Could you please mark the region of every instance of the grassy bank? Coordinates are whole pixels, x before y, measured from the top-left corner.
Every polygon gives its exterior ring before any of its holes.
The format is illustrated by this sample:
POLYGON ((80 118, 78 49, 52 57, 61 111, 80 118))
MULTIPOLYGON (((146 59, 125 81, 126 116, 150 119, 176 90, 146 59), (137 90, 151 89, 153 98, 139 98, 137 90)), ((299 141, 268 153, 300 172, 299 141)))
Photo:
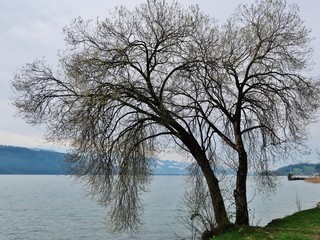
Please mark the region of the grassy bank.
POLYGON ((231 229, 230 231, 224 234, 217 237, 212 238, 212 240, 239 240, 243 239, 250 240, 276 239, 279 240, 320 240, 320 208, 315 208, 313 209, 305 210, 286 217, 281 219, 277 219, 272 221, 265 227, 239 227, 231 229))

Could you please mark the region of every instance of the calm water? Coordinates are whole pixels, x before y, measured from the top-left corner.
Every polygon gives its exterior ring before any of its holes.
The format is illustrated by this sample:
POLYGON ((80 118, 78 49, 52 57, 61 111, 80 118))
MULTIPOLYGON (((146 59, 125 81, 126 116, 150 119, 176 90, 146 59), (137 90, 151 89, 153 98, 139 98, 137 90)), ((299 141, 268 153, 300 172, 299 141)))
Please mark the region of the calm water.
MULTIPOLYGON (((0 175, 0 240, 38 240, 42 239, 49 240, 74 240, 89 239, 94 240, 113 239, 117 240, 132 239, 134 238, 125 234, 115 235, 108 233, 105 221, 105 210, 85 195, 85 191, 68 176, 60 176, 0 175)), ((182 234, 184 229, 177 221, 176 217, 181 206, 180 201, 184 191, 185 183, 184 177, 176 176, 156 176, 152 182, 151 191, 144 196, 145 201, 144 224, 140 233, 136 235, 136 239, 173 239, 178 234, 182 234)), ((255 224, 264 225, 274 218, 282 217, 297 211, 297 199, 301 204, 302 209, 314 207, 320 200, 320 184, 312 184, 301 181, 288 182, 284 177, 282 183, 274 194, 269 197, 257 195, 250 204, 251 213, 255 216, 252 221, 255 224)), ((249 185, 249 199, 257 193, 253 184, 249 185)))

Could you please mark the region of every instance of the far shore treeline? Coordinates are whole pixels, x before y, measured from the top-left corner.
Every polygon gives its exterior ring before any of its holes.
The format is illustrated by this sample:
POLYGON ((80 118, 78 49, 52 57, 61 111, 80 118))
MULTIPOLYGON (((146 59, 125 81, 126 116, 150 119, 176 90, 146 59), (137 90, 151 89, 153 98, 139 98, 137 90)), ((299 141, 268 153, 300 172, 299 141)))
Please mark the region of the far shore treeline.
MULTIPOLYGON (((32 174, 55 175, 71 174, 70 173, 65 162, 65 153, 64 153, 42 149, 35 149, 13 146, 6 146, 0 145, 0 174, 32 174)), ((156 160, 153 171, 155 175, 187 175, 189 163, 185 162, 179 162, 172 160, 156 160)), ((294 164, 281 167, 272 172, 274 175, 285 176, 290 173, 296 175, 314 175, 320 173, 320 164, 312 163, 301 163, 297 164, 294 164)))
MULTIPOLYGON (((62 175, 71 174, 69 170, 65 161, 66 154, 59 152, 42 149, 33 149, 21 147, 13 146, 6 146, 0 145, 0 174, 32 174, 55 175, 62 175)), ((179 162, 168 160, 156 160, 154 166, 154 171, 153 171, 155 175, 187 175, 189 163, 183 162, 179 162)))

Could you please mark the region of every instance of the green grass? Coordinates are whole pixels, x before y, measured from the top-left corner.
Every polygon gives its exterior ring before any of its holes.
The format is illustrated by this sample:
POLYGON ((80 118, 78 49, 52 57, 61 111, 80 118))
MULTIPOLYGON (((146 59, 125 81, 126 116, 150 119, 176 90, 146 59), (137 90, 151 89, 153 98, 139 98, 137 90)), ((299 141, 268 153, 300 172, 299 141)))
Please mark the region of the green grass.
POLYGON ((212 240, 240 240, 244 239, 249 240, 262 240, 266 239, 281 240, 320 240, 320 208, 315 208, 313 209, 305 210, 286 217, 281 219, 277 219, 270 222, 267 226, 263 227, 235 227, 223 234, 212 238, 212 240))

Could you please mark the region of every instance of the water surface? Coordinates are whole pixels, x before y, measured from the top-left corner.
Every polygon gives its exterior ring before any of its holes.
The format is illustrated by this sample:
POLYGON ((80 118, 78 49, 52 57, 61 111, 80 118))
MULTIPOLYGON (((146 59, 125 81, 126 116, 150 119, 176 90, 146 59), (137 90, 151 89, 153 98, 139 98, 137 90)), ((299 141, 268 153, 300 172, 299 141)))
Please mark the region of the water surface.
MULTIPOLYGON (((110 239, 121 240, 133 239, 133 236, 125 234, 113 235, 108 232, 105 221, 106 212, 104 208, 99 205, 89 197, 86 197, 85 190, 71 178, 67 176, 9 175, 0 175, 0 240, 77 240, 85 239, 96 240, 110 239)), ((177 221, 177 217, 183 208, 181 201, 185 187, 185 177, 179 176, 155 176, 149 191, 144 197, 145 209, 143 218, 145 223, 135 238, 144 240, 151 239, 173 239, 178 234, 188 234, 181 224, 177 221)), ((259 194, 255 184, 248 182, 248 199, 255 196, 249 205, 252 223, 263 226, 273 219, 285 216, 297 211, 299 202, 302 209, 314 207, 320 200, 320 184, 313 184, 302 181, 287 181, 286 178, 281 178, 281 184, 274 193, 268 197, 259 194)))

